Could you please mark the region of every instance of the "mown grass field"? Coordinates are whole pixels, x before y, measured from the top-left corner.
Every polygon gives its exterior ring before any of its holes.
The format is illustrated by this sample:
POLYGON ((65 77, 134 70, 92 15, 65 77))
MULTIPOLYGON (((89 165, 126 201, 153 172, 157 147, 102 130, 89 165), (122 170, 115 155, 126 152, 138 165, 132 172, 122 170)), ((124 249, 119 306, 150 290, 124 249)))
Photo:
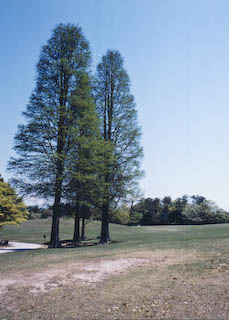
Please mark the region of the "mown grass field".
MULTIPOLYGON (((130 227, 111 224, 111 235, 113 242, 108 245, 60 249, 46 249, 0 254, 0 291, 2 286, 2 294, 0 298, 0 319, 143 319, 148 318, 157 319, 229 319, 229 292, 228 288, 229 272, 229 224, 197 226, 164 226, 130 227), (120 264, 120 270, 112 269, 114 265, 120 264), (130 263, 129 267, 125 268, 125 261, 130 263), (35 285, 40 288, 34 291, 35 285), (38 285, 43 284, 42 290, 38 285)), ((18 227, 11 226, 5 227, 2 233, 2 237, 12 240, 28 242, 43 243, 43 234, 49 239, 51 220, 31 220, 18 227)), ((87 236, 90 242, 97 242, 100 228, 100 222, 89 222, 86 227, 87 236)), ((71 239, 73 231, 73 221, 64 219, 61 222, 61 239, 71 239)))

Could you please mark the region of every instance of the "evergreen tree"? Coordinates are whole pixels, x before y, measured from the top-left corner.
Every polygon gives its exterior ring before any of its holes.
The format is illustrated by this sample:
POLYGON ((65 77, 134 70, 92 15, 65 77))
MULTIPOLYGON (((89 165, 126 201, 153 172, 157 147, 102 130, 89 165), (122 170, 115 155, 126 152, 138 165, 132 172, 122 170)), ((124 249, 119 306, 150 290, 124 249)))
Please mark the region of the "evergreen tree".
POLYGON ((83 231, 81 237, 85 237, 84 220, 90 207, 96 202, 99 197, 99 191, 102 187, 102 180, 98 178, 103 164, 101 157, 104 143, 100 136, 99 125, 99 121, 96 112, 94 103, 91 94, 91 90, 88 75, 84 72, 81 76, 78 87, 73 94, 71 102, 71 125, 69 128, 70 133, 69 136, 72 140, 70 143, 71 147, 69 151, 69 155, 67 164, 68 176, 68 183, 66 186, 66 197, 71 200, 72 204, 75 209, 74 211, 75 225, 74 230, 73 243, 76 244, 80 242, 80 217, 83 221, 82 226, 83 231))
POLYGON ((197 195, 192 195, 191 197, 193 205, 194 204, 195 204, 199 205, 205 201, 207 199, 205 197, 197 195))
POLYGON ((39 61, 37 65, 37 77, 36 86, 31 96, 30 101, 24 114, 28 124, 19 126, 15 141, 15 149, 19 157, 10 159, 9 168, 17 174, 17 179, 14 179, 14 184, 26 193, 47 198, 54 198, 53 215, 50 243, 50 247, 59 247, 59 220, 61 199, 63 195, 63 182, 65 177, 66 157, 68 153, 69 143, 70 139, 68 139, 69 129, 69 112, 71 105, 70 101, 73 93, 77 87, 81 73, 87 69, 90 61, 90 56, 89 45, 84 36, 80 28, 70 24, 60 24, 55 28, 51 37, 46 44, 42 48, 39 61))
POLYGON ((13 224, 18 224, 24 222, 27 218, 28 212, 24 203, 23 202, 21 197, 18 197, 14 189, 10 187, 9 183, 4 182, 0 174, 0 228, 4 226, 4 225, 13 224))
POLYGON ((162 211, 160 219, 162 224, 167 224, 168 222, 169 211, 171 206, 172 206, 172 200, 170 196, 166 196, 162 199, 161 204, 162 202, 162 211))
POLYGON ((130 92, 130 81, 128 75, 123 66, 123 60, 119 52, 114 50, 108 50, 106 54, 102 57, 102 61, 97 67, 95 96, 96 100, 97 111, 101 121, 101 133, 104 140, 109 143, 112 149, 113 155, 104 154, 105 169, 103 174, 106 186, 103 198, 102 213, 101 243, 105 243, 109 241, 109 213, 113 204, 123 198, 127 197, 132 191, 138 187, 137 180, 141 176, 140 165, 140 159, 142 156, 142 149, 140 146, 140 130, 137 121, 137 114, 134 99, 130 92))

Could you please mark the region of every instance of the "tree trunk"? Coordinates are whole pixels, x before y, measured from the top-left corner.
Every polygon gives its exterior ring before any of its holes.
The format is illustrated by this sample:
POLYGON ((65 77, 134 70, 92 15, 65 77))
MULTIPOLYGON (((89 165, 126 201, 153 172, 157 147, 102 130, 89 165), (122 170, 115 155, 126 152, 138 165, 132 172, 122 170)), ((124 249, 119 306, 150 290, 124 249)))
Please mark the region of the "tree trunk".
POLYGON ((57 248, 61 246, 60 244, 59 237, 59 222, 60 208, 60 204, 62 193, 62 185, 64 170, 64 164, 63 153, 66 137, 66 131, 64 126, 65 118, 64 112, 65 110, 65 106, 61 104, 63 103, 63 99, 61 96, 60 103, 60 111, 58 126, 58 131, 57 150, 57 154, 58 156, 56 164, 56 173, 55 196, 53 214, 50 244, 49 247, 52 248, 57 248))
POLYGON ((76 208, 75 216, 74 229, 73 241, 73 245, 79 245, 80 241, 80 217, 78 208, 76 208))
POLYGON ((81 240, 85 241, 84 240, 86 239, 85 232, 85 222, 84 211, 83 213, 82 219, 81 232, 81 240))
POLYGON ((61 181, 57 181, 56 185, 55 198, 53 210, 52 224, 51 235, 50 239, 49 248, 57 248, 61 247, 61 245, 59 239, 59 217, 60 207, 61 193, 62 183, 61 181))
POLYGON ((109 227, 109 204, 107 203, 108 204, 104 204, 102 210, 102 219, 101 234, 100 243, 103 244, 108 243, 110 242, 109 227))
POLYGON ((60 247, 59 234, 59 217, 58 210, 54 204, 54 208, 52 220, 51 238, 51 240, 50 238, 49 248, 56 248, 60 247))

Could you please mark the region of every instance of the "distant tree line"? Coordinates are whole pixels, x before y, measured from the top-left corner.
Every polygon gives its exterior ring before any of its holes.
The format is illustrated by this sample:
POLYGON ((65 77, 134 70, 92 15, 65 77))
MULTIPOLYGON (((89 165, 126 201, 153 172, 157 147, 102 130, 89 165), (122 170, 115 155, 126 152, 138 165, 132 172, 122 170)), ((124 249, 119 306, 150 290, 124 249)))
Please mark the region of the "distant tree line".
POLYGON ((189 196, 185 195, 180 198, 175 199, 177 200, 172 200, 171 197, 167 196, 160 200, 159 198, 148 198, 140 200, 137 204, 133 205, 129 210, 129 220, 127 224, 132 225, 147 225, 190 224, 204 224, 227 223, 229 222, 229 213, 220 208, 212 201, 206 199, 205 197, 197 195, 189 196))
MULTIPOLYGON (((192 225, 225 223, 229 223, 229 213, 224 210, 219 208, 214 202, 206 199, 205 197, 197 195, 189 196, 185 195, 173 201, 168 195, 162 199, 156 198, 144 198, 140 200, 134 205, 130 206, 125 203, 110 211, 110 222, 120 224, 132 226, 141 225, 177 225, 192 224, 192 225)), ((29 219, 42 218, 48 218, 52 216, 52 208, 46 209, 39 208, 38 206, 32 206, 28 207, 29 213, 29 219)), ((87 221, 94 220, 101 220, 101 215, 98 209, 91 207, 87 212, 87 213, 84 217, 87 221)), ((62 206, 61 217, 72 217, 68 206, 70 205, 66 204, 62 206)), ((85 228, 83 228, 83 222, 82 220, 81 238, 85 237, 85 228)))

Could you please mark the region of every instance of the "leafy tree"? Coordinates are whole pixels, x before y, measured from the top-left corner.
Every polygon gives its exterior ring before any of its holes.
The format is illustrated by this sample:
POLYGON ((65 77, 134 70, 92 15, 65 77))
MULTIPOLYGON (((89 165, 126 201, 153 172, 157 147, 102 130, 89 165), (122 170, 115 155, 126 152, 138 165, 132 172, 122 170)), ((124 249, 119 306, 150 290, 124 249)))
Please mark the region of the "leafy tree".
POLYGON ((205 224, 220 223, 224 223, 229 221, 229 215, 223 210, 218 208, 215 203, 204 198, 205 199, 201 201, 196 203, 189 203, 185 208, 183 212, 183 218, 186 224, 205 224))
POLYGON ((205 201, 207 199, 205 197, 197 195, 192 195, 191 198, 193 203, 199 205, 205 201))
POLYGON ((163 216, 162 212, 163 208, 162 204, 159 198, 151 199, 153 198, 145 198, 147 199, 143 199, 132 208, 132 212, 131 217, 132 219, 132 216, 136 218, 139 214, 141 214, 141 218, 139 222, 142 225, 155 225, 161 224, 162 216, 163 216))
POLYGON ((52 35, 47 44, 43 46, 37 66, 37 78, 35 88, 31 96, 30 101, 24 114, 28 124, 19 126, 15 139, 15 146, 14 148, 19 156, 11 159, 9 163, 9 169, 16 173, 17 177, 14 181, 15 185, 26 193, 46 198, 54 198, 52 227, 50 241, 50 247, 57 247, 60 245, 59 240, 59 222, 61 199, 63 195, 63 184, 65 177, 66 162, 69 146, 69 127, 71 103, 72 94, 77 88, 81 74, 88 68, 90 60, 90 54, 89 45, 79 27, 69 24, 60 24, 54 30, 52 35))
POLYGON ((172 200, 170 196, 167 196, 163 198, 161 202, 162 206, 161 218, 160 219, 161 224, 167 224, 168 222, 168 218, 170 213, 170 209, 172 205, 172 200))
POLYGON ((111 213, 110 221, 114 223, 126 225, 129 224, 130 218, 129 208, 125 205, 121 205, 120 207, 113 211, 111 213))
POLYGON ((31 205, 33 206, 28 206, 27 208, 29 213, 28 217, 29 221, 31 219, 37 219, 41 218, 42 213, 42 209, 37 205, 31 205))
POLYGON ((129 205, 129 218, 128 225, 139 225, 142 218, 142 214, 138 212, 136 212, 135 207, 136 204, 141 200, 143 196, 143 195, 139 188, 135 193, 132 194, 130 198, 129 198, 127 202, 129 205), (134 204, 135 202, 135 206, 134 204))
POLYGON ((141 225, 157 225, 161 223, 161 217, 162 209, 161 205, 160 200, 159 198, 151 199, 152 198, 148 198, 144 200, 143 205, 143 214, 141 222, 141 225))
POLYGON ((9 184, 3 181, 3 180, 0 175, 0 228, 8 224, 18 224, 23 222, 26 221, 28 213, 26 206, 23 202, 21 197, 18 196, 13 188, 11 188, 9 184))
POLYGON ((142 218, 140 222, 141 225, 152 225, 153 223, 152 219, 153 207, 153 199, 151 198, 145 198, 147 199, 143 199, 137 206, 136 204, 135 210, 140 213, 142 214, 142 218))
POLYGON ((107 153, 104 154, 104 158, 105 168, 103 173, 104 181, 106 188, 103 199, 102 210, 101 243, 109 242, 110 238, 109 233, 109 216, 115 202, 117 203, 120 199, 126 198, 133 190, 137 188, 137 182, 142 173, 139 168, 142 155, 142 149, 140 146, 140 139, 141 133, 137 121, 137 114, 134 99, 130 92, 130 81, 127 73, 123 66, 123 59, 118 51, 114 50, 108 50, 97 67, 96 81, 95 86, 95 94, 97 110, 101 123, 101 134, 105 142, 109 143, 111 148, 109 152, 113 152, 113 157, 107 153))
POLYGON ((169 209, 168 219, 169 223, 178 224, 183 224, 183 219, 182 215, 183 211, 185 208, 187 204, 188 200, 186 195, 181 198, 177 198, 173 203, 171 207, 169 209))
POLYGON ((86 73, 82 73, 78 86, 72 95, 71 108, 71 116, 72 120, 69 129, 71 132, 70 137, 72 140, 70 143, 69 155, 67 163, 67 176, 69 182, 66 187, 66 197, 71 200, 72 204, 75 209, 74 212, 75 224, 73 242, 75 244, 80 242, 80 218, 82 218, 82 238, 85 238, 85 218, 88 217, 90 207, 96 202, 99 197, 99 191, 102 187, 102 182, 99 176, 103 162, 101 150, 103 150, 103 141, 100 136, 99 125, 94 103, 91 94, 91 89, 88 76, 86 73))
POLYGON ((130 218, 128 224, 128 225, 133 226, 140 225, 140 223, 142 219, 142 213, 137 212, 133 210, 133 207, 130 211, 130 218))
POLYGON ((178 198, 174 201, 169 197, 164 197, 161 201, 157 198, 153 199, 149 198, 145 199, 141 199, 136 205, 131 207, 129 225, 134 225, 138 224, 138 219, 140 213, 141 215, 140 223, 143 225, 166 224, 198 224, 221 223, 225 223, 229 221, 229 213, 219 208, 214 202, 210 201, 205 198, 201 196, 187 197, 189 196, 185 195, 180 198, 178 198), (190 203, 189 199, 193 199, 190 203))

